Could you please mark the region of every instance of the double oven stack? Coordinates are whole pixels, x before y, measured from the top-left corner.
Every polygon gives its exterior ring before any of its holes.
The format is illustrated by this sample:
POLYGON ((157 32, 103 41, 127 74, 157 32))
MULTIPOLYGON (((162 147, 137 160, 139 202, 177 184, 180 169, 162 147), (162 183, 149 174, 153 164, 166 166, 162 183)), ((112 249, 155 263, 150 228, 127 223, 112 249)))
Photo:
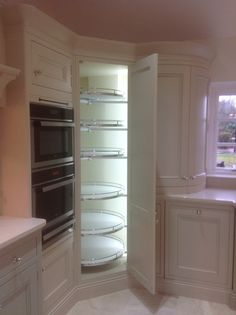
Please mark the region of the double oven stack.
POLYGON ((46 219, 46 225, 42 233, 43 245, 50 244, 73 230, 74 220, 74 151, 73 147, 74 135, 74 116, 73 109, 60 107, 51 106, 44 104, 30 103, 31 134, 31 149, 32 171, 32 206, 33 216, 46 219))

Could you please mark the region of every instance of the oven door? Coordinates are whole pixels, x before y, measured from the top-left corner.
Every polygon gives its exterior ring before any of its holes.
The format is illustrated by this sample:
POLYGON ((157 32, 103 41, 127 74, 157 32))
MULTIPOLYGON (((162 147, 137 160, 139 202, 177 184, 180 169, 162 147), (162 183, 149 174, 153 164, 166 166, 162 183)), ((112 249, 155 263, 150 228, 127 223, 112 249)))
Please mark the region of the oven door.
POLYGON ((71 217, 74 216, 74 176, 71 176, 49 183, 38 185, 33 186, 33 192, 32 196, 33 200, 33 216, 39 218, 43 218, 47 220, 46 226, 44 230, 54 229, 71 217))
POLYGON ((31 148, 32 164, 32 168, 43 167, 57 164, 61 163, 65 163, 73 161, 73 137, 74 123, 67 122, 63 122, 43 121, 31 120, 31 148))

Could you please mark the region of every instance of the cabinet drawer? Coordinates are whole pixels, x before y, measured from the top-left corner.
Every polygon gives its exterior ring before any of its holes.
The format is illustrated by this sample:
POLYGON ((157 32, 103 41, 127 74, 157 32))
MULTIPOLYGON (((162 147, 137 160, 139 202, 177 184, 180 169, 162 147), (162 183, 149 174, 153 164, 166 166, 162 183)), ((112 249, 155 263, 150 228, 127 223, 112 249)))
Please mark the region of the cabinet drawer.
POLYGON ((34 258, 37 256, 37 239, 33 237, 33 238, 27 240, 23 242, 18 243, 18 247, 17 244, 13 247, 9 248, 5 253, 4 251, 1 255, 0 266, 0 279, 8 273, 15 270, 16 269, 34 258))

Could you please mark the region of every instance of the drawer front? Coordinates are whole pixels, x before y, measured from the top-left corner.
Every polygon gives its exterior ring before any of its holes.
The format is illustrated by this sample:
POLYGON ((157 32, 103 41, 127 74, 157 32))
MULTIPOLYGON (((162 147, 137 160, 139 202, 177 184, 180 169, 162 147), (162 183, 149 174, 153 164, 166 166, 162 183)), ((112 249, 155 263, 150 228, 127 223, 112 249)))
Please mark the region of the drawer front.
POLYGON ((32 239, 28 239, 13 246, 8 250, 1 254, 0 267, 0 278, 7 275, 7 273, 11 272, 17 269, 33 259, 37 257, 37 238, 35 237, 30 238, 32 239))

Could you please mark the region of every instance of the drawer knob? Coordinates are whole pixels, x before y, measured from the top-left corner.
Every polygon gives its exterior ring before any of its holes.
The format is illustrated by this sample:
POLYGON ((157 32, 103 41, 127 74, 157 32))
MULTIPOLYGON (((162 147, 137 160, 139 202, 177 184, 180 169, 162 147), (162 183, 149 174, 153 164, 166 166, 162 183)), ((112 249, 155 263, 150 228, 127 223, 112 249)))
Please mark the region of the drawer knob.
POLYGON ((22 259, 21 257, 14 257, 13 259, 13 263, 16 264, 17 264, 21 263, 22 259))
POLYGON ((34 70, 34 75, 37 76, 42 74, 42 71, 40 70, 34 70))
POLYGON ((201 215, 201 210, 199 208, 197 211, 197 215, 201 215))

